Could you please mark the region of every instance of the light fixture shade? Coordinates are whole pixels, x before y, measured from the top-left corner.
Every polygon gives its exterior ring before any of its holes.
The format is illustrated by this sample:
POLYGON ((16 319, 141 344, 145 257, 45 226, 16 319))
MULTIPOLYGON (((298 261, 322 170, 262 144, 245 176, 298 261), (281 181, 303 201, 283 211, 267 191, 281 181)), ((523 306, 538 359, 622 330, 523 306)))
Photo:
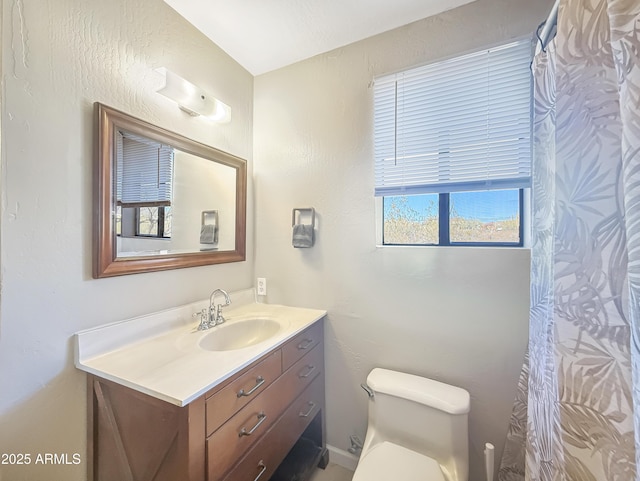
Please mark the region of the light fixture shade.
POLYGON ((157 92, 176 102, 182 110, 193 116, 202 116, 217 122, 225 123, 231 121, 231 108, 227 105, 193 84, 165 68, 160 68, 155 70, 164 77, 164 86, 160 89, 157 92))

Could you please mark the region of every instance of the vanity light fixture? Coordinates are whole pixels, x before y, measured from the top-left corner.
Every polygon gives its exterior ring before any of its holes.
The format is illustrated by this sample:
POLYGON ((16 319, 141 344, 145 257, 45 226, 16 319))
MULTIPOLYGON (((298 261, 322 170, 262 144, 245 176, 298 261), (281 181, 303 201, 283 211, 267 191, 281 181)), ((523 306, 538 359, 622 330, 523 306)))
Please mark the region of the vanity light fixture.
POLYGON ((205 91, 174 73, 163 67, 155 70, 164 77, 164 86, 156 91, 159 93, 176 102, 180 109, 193 116, 202 116, 213 121, 223 123, 230 122, 231 118, 231 108, 205 91))

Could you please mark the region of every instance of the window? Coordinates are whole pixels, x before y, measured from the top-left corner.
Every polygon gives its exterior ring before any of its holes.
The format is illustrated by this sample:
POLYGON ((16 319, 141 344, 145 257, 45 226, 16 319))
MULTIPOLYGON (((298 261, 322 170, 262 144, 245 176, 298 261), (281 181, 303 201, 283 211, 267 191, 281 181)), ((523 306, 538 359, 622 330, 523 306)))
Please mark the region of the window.
POLYGON ((171 238, 171 206, 143 206, 136 208, 136 236, 165 238, 171 238))
POLYGON ((126 131, 119 131, 117 138, 117 165, 116 188, 117 198, 115 220, 117 235, 128 237, 151 237, 165 239, 171 238, 171 212, 174 152, 172 147, 126 131))
POLYGON ((531 42, 526 40, 470 54, 376 79, 374 90, 375 115, 374 122, 375 150, 375 195, 382 198, 383 244, 418 245, 498 245, 521 246, 523 241, 523 208, 524 190, 531 186, 531 42))

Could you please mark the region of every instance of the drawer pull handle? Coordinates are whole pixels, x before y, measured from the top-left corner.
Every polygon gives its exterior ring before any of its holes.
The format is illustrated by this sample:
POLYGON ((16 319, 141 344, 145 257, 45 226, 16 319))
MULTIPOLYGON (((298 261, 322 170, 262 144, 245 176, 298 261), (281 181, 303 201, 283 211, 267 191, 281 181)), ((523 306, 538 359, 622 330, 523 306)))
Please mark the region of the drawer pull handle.
POLYGON ((298 374, 299 378, 304 379, 304 378, 308 378, 311 374, 316 368, 314 365, 307 365, 305 368, 309 370, 304 374, 298 374))
POLYGON ((313 339, 309 339, 307 338, 299 344, 298 344, 297 348, 300 350, 305 350, 309 348, 313 343, 314 345, 314 341, 313 339))
POLYGON ((240 430, 239 435, 239 437, 248 436, 252 435, 259 426, 265 421, 267 417, 265 413, 261 412, 257 415, 258 421, 251 429, 247 431, 244 427, 240 430))
POLYGON ((260 386, 264 384, 265 380, 262 376, 258 376, 256 379, 256 383, 254 387, 253 387, 248 391, 245 392, 244 389, 242 389, 236 393, 238 398, 245 396, 249 396, 255 392, 260 386))
POLYGON ((262 469, 258 475, 254 480, 254 481, 258 481, 259 479, 264 473, 267 469, 267 466, 265 465, 263 460, 260 460, 257 466, 262 469))
POLYGON ((306 413, 300 412, 299 415, 301 417, 308 417, 315 408, 316 406, 316 404, 311 401, 308 402, 309 408, 309 409, 306 413))

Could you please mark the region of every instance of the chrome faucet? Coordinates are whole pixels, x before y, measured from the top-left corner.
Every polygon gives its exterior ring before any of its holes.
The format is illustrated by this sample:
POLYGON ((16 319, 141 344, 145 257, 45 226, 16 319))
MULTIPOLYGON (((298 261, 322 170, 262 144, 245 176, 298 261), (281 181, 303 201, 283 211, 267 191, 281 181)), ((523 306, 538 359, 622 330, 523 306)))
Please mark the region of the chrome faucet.
POLYGON ((225 320, 222 314, 222 307, 227 306, 231 304, 231 299, 227 292, 221 289, 216 289, 211 293, 209 308, 202 309, 200 312, 193 314, 193 317, 200 316, 200 322, 197 328, 198 331, 206 330, 220 324, 224 323, 225 320), (224 295, 224 304, 219 304, 215 305, 214 301, 217 294, 224 295))
POLYGON ((227 292, 221 289, 215 289, 210 296, 209 315, 208 327, 213 327, 220 324, 226 322, 222 314, 222 307, 227 306, 231 304, 231 300, 227 292), (224 295, 224 304, 219 304, 215 305, 214 301, 217 294, 224 295))

